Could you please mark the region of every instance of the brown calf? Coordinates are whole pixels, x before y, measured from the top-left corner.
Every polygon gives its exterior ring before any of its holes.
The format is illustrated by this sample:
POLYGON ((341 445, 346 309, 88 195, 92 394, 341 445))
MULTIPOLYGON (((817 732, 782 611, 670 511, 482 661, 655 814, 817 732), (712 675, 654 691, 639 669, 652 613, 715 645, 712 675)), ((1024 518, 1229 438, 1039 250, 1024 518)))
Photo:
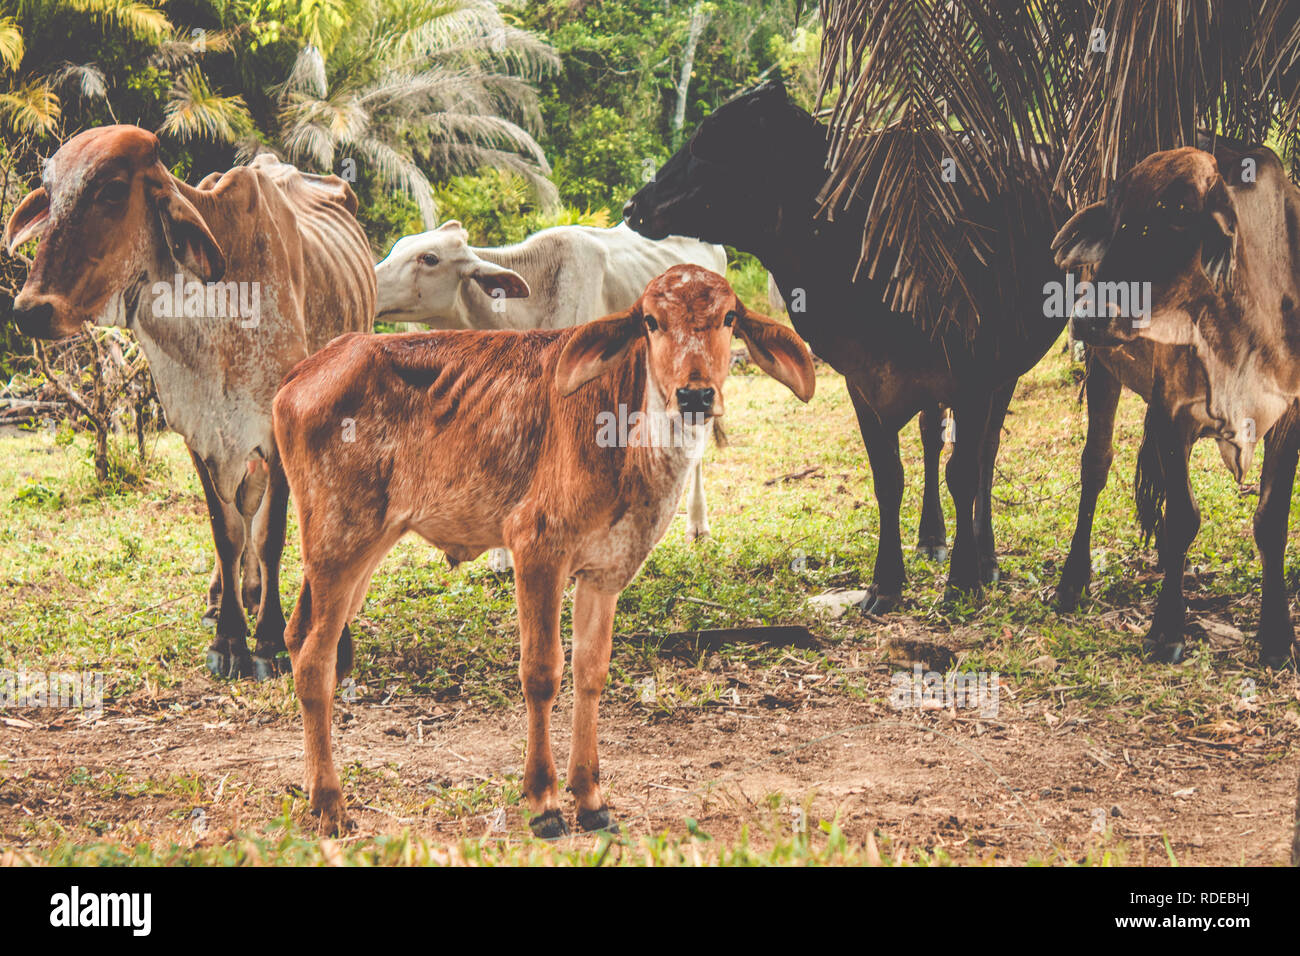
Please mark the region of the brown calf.
POLYGON ((608 670, 615 603, 672 521, 690 469, 723 411, 722 385, 728 373, 732 333, 744 339, 755 362, 807 402, 816 384, 810 357, 799 338, 783 326, 747 310, 722 277, 699 266, 676 266, 652 281, 631 309, 576 328, 539 331, 459 331, 388 335, 347 334, 298 365, 287 377, 274 403, 275 432, 301 522, 305 582, 285 635, 304 718, 307 789, 326 833, 348 824, 330 745, 332 693, 352 663, 347 624, 358 612, 375 568, 402 535, 415 531, 458 563, 498 545, 513 551, 521 646, 520 676, 527 704, 528 738, 524 787, 536 835, 551 838, 566 834, 550 745, 550 714, 564 671, 559 622, 566 583, 576 578, 573 619, 574 718, 568 778, 584 831, 614 826, 600 789, 596 737, 597 704, 608 670), (663 427, 632 429, 628 447, 607 447, 600 425, 622 405, 663 427))

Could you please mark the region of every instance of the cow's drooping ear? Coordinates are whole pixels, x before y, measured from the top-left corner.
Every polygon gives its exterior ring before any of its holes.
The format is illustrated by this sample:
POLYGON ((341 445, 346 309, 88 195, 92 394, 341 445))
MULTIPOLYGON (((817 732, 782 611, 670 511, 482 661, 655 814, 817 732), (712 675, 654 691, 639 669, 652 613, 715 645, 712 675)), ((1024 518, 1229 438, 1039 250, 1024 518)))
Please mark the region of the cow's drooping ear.
POLYGON ((1076 212, 1059 231, 1053 240, 1051 248, 1058 268, 1067 269, 1099 263, 1104 256, 1109 244, 1111 228, 1109 215, 1105 202, 1097 202, 1076 212))
POLYGON ((1237 219, 1234 207, 1223 180, 1218 179, 1207 194, 1206 201, 1207 224, 1202 246, 1202 262, 1207 275, 1217 286, 1223 287, 1230 279, 1235 260, 1235 239, 1237 219))
POLYGON ((517 273, 505 267, 483 260, 476 260, 464 274, 465 277, 474 279, 487 295, 496 295, 498 289, 505 298, 529 297, 530 289, 525 279, 517 273))
POLYGON ((790 329, 770 318, 754 312, 738 302, 741 313, 735 325, 735 331, 746 344, 752 360, 768 374, 786 386, 803 402, 811 401, 815 390, 815 372, 810 353, 802 339, 790 329))
POLYGON ((225 274, 226 264, 223 252, 196 208, 184 198, 169 180, 153 183, 150 191, 160 219, 167 244, 175 259, 206 282, 218 281, 225 274))
POLYGON ((6 248, 11 254, 19 246, 42 233, 48 221, 49 205, 48 195, 43 187, 39 187, 27 195, 17 206, 6 225, 3 240, 6 248))
POLYGON ((628 310, 598 319, 578 327, 562 351, 556 369, 556 386, 562 396, 567 396, 602 374, 620 361, 626 352, 645 333, 639 303, 628 310))

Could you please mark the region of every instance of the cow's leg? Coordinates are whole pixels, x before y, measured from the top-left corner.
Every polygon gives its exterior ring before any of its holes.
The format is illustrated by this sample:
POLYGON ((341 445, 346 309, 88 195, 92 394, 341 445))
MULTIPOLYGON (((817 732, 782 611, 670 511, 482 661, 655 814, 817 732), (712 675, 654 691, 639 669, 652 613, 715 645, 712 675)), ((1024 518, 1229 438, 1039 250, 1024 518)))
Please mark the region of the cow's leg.
POLYGON ((992 392, 975 394, 953 405, 957 431, 954 437, 953 450, 946 467, 946 478, 955 509, 955 528, 947 590, 951 598, 961 592, 980 593, 979 543, 975 531, 975 505, 980 483, 984 446, 988 439, 988 432, 994 400, 992 392))
POLYGON ((561 810, 550 737, 551 714, 562 678, 564 659, 560 638, 560 615, 566 577, 549 557, 530 548, 522 552, 514 546, 516 594, 521 637, 520 677, 527 708, 527 748, 524 777, 524 791, 532 815, 530 826, 534 834, 544 839, 555 839, 569 832, 561 810))
POLYGON ((878 546, 871 587, 861 606, 866 613, 882 614, 894 608, 900 601, 906 577, 901 546, 900 517, 904 476, 899 450, 897 429, 882 421, 850 383, 849 391, 857 414, 860 430, 871 466, 873 485, 878 504, 879 533, 878 546))
POLYGON ((942 429, 942 410, 936 403, 920 413, 919 426, 923 452, 924 478, 922 504, 918 535, 917 550, 926 557, 936 561, 944 561, 947 557, 946 527, 940 494, 939 464, 943 446, 942 429))
POLYGON ((1113 437, 1115 417, 1122 388, 1120 381, 1104 363, 1092 358, 1088 365, 1086 388, 1088 425, 1086 441, 1080 463, 1081 489, 1076 526, 1056 594, 1058 608, 1068 612, 1076 608, 1082 595, 1087 592, 1091 575, 1091 534, 1097 500, 1107 481, 1113 458, 1113 437))
MULTIPOLYGON (((215 628, 219 614, 221 599, 221 563, 219 554, 214 549, 213 566, 209 581, 207 605, 201 623, 206 627, 215 628)), ((213 507, 210 501, 208 505, 210 515, 213 507)))
POLYGON ((975 534, 979 549, 979 576, 981 584, 994 584, 999 580, 999 574, 992 518, 992 488, 994 483, 996 459, 999 450, 1002 430, 1009 403, 1014 392, 1016 383, 1014 381, 994 392, 984 439, 980 447, 981 460, 974 519, 975 534))
POLYGON ((1294 634, 1284 576, 1284 562, 1290 506, 1300 444, 1300 422, 1294 422, 1298 408, 1294 406, 1266 437, 1258 504, 1254 517, 1254 533, 1262 569, 1262 591, 1260 621, 1257 639, 1260 645, 1261 665, 1279 667, 1293 660, 1294 634))
POLYGON ((263 496, 257 519, 259 527, 257 558, 260 564, 261 598, 254 637, 253 666, 257 679, 265 679, 277 675, 276 657, 286 649, 284 641, 285 620, 281 603, 279 575, 286 530, 289 489, 279 457, 273 457, 268 464, 268 486, 263 496))
POLYGON ((694 542, 709 536, 710 532, 707 517, 706 501, 702 473, 702 460, 696 460, 692 467, 686 494, 687 526, 686 531, 687 541, 694 542))
POLYGON ((576 797, 578 825, 582 831, 605 830, 618 832, 618 826, 611 816, 600 789, 597 728, 599 700, 607 678, 611 651, 613 623, 618 594, 598 591, 584 579, 580 579, 575 590, 573 613, 573 648, 572 652, 574 687, 573 731, 568 771, 568 788, 576 797))
POLYGON ((248 677, 252 672, 251 658, 246 645, 247 627, 240 599, 240 564, 245 542, 244 520, 237 506, 220 500, 205 463, 191 451, 191 456, 205 491, 221 579, 220 600, 215 634, 207 653, 207 667, 218 678, 248 677))
POLYGON ((1199 530, 1200 514, 1190 486, 1188 461, 1194 440, 1193 428, 1178 428, 1157 406, 1149 405, 1146 423, 1147 435, 1144 440, 1154 440, 1165 496, 1164 514, 1158 533, 1158 545, 1161 565, 1164 575, 1151 627, 1144 641, 1144 655, 1152 661, 1179 663, 1185 655, 1185 601, 1183 585, 1187 551, 1199 530))

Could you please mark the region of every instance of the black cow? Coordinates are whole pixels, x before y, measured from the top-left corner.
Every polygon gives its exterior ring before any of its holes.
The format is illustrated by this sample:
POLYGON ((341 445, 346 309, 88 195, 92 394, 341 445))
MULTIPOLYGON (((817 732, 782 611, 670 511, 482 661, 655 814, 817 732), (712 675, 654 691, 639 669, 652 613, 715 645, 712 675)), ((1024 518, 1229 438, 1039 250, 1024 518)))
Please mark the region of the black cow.
POLYGON ((818 216, 817 193, 827 178, 828 130, 794 104, 779 83, 768 83, 721 106, 629 202, 623 213, 631 227, 652 238, 680 234, 729 245, 754 254, 773 275, 787 303, 804 302, 806 310, 792 309, 791 322, 816 353, 845 376, 871 466, 880 515, 880 537, 868 610, 885 611, 900 599, 905 579, 899 525, 903 480, 897 432, 920 411, 943 404, 953 408, 958 432, 945 475, 956 507, 956 525, 948 583, 950 590, 972 591, 998 578, 991 518, 991 484, 1003 420, 1018 377, 1034 365, 1057 338, 1066 319, 1044 317, 1044 285, 1062 278, 1048 251, 1057 210, 1044 210, 1038 220, 1007 229, 1001 197, 978 203, 963 189, 963 212, 970 220, 988 226, 993 252, 991 262, 961 261, 963 280, 979 302, 980 320, 971 339, 951 323, 932 336, 922 331, 911 316, 886 307, 886 284, 856 273, 866 211, 861 201, 836 214, 833 222, 818 216))

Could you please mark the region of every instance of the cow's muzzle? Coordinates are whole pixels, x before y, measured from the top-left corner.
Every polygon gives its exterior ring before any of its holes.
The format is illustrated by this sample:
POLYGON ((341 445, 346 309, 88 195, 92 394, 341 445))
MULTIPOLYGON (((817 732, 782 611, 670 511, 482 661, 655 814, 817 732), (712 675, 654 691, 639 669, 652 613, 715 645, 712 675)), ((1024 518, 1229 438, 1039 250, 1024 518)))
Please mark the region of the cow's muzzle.
POLYGON ((49 339, 62 337, 53 333, 54 306, 49 302, 38 302, 28 305, 20 305, 18 299, 13 307, 12 314, 15 323, 21 333, 30 337, 42 339, 49 339))

